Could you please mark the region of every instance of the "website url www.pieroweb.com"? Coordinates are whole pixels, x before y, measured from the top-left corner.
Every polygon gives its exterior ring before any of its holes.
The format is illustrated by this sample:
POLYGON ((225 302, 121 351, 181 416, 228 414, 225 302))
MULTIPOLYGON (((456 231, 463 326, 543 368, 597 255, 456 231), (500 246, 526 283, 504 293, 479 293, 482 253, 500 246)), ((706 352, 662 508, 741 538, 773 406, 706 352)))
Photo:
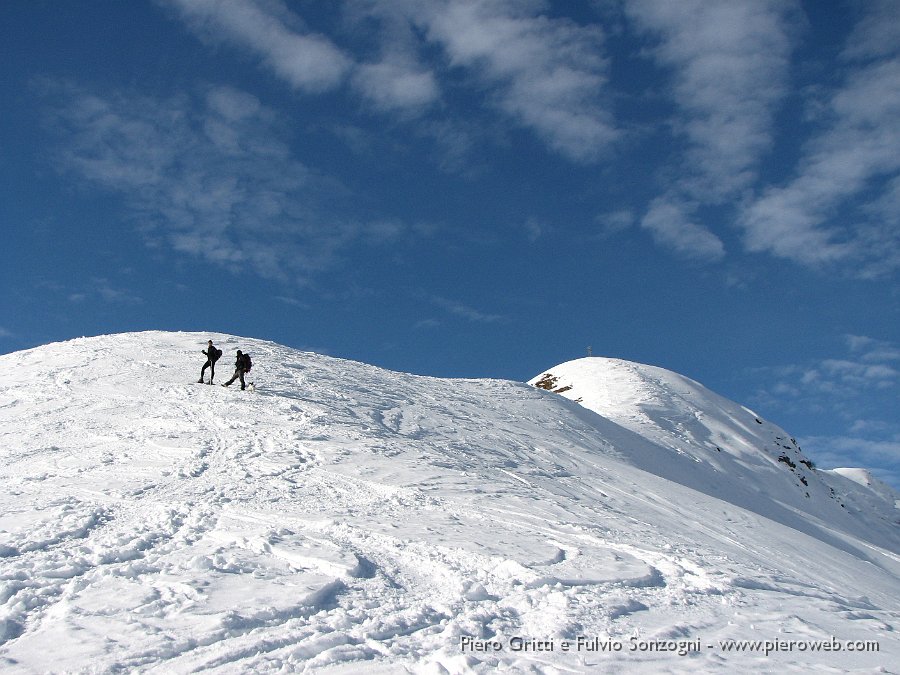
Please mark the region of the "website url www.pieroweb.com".
POLYGON ((872 653, 881 651, 879 642, 869 640, 840 640, 834 637, 820 640, 756 640, 732 639, 709 642, 698 638, 673 640, 669 639, 645 639, 634 637, 624 640, 612 638, 588 637, 580 636, 569 639, 552 638, 538 639, 514 636, 507 640, 493 639, 484 640, 470 636, 461 636, 460 646, 464 652, 486 653, 507 651, 516 652, 591 652, 596 653, 639 652, 669 653, 680 656, 715 650, 725 653, 769 654, 783 652, 853 652, 872 653))
POLYGON ((880 646, 877 641, 865 640, 840 640, 833 637, 826 640, 723 640, 718 642, 719 649, 724 652, 735 652, 762 653, 766 655, 779 652, 860 652, 871 653, 880 651, 880 646))

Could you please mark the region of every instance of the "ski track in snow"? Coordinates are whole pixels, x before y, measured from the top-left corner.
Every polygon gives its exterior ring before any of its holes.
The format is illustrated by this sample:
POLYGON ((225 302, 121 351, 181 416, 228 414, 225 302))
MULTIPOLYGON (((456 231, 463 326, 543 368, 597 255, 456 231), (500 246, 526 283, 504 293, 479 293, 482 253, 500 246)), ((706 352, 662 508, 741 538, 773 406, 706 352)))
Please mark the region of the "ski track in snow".
MULTIPOLYGON (((142 333, 72 341, 0 357, 0 460, 0 668, 9 672, 360 672, 488 672, 502 666, 516 672, 805 670, 813 666, 845 670, 893 667, 899 660, 900 595, 897 524, 878 541, 857 539, 836 524, 830 534, 844 549, 798 530, 634 464, 627 444, 646 421, 635 416, 629 431, 546 392, 511 382, 416 377, 288 349, 261 341, 203 334, 142 333), (512 636, 544 640, 588 638, 703 639, 879 640, 881 652, 868 654, 729 654, 713 648, 692 654, 511 651, 512 636), (225 380, 236 347, 253 354, 255 393, 194 384, 208 336, 225 351, 217 377, 225 380), (499 652, 477 653, 460 649, 463 635, 504 644, 499 652)), ((677 441, 653 446, 690 453, 696 430, 689 416, 667 430, 677 441)), ((657 418, 641 443, 659 440, 657 418)))

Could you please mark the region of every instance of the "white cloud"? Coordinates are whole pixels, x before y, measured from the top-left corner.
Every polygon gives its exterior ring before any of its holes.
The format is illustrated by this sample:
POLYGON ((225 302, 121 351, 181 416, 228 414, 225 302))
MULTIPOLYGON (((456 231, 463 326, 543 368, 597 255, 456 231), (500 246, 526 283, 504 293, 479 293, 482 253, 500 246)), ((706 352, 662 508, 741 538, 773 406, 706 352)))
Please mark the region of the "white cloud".
POLYGON ((385 0, 370 4, 389 26, 389 37, 396 40, 398 20, 409 21, 425 41, 416 47, 421 51, 440 47, 445 63, 434 66, 450 82, 476 93, 486 106, 504 113, 504 117, 533 132, 555 152, 577 162, 591 162, 601 157, 620 136, 611 111, 611 95, 607 93, 609 62, 604 52, 605 34, 600 24, 583 25, 567 19, 551 17, 545 2, 525 0, 385 0))
POLYGON ((866 336, 850 335, 846 335, 845 340, 849 349, 854 352, 866 351, 873 345, 877 342, 871 338, 866 336))
POLYGON ((133 220, 146 234, 151 245, 166 245, 176 250, 234 270, 247 270, 269 278, 301 282, 314 273, 334 265, 343 249, 352 242, 379 243, 395 240, 404 230, 402 224, 377 222, 370 225, 341 217, 332 204, 326 209, 321 202, 344 193, 338 183, 313 171, 294 158, 281 136, 279 118, 251 95, 229 88, 212 88, 199 100, 185 96, 164 100, 118 94, 102 97, 71 86, 48 84, 48 94, 60 100, 51 120, 63 137, 59 168, 124 196, 133 220))
MULTIPOLYGON (((358 0, 349 4, 350 13, 358 25, 373 18, 381 24, 381 41, 391 67, 373 72, 375 83, 381 74, 419 86, 412 86, 414 104, 420 98, 428 102, 439 98, 437 74, 445 76, 445 81, 475 92, 488 107, 499 111, 519 125, 536 133, 551 149, 575 161, 592 161, 602 154, 619 135, 602 94, 607 82, 608 63, 603 53, 604 34, 599 25, 581 26, 569 20, 548 17, 545 3, 525 0, 358 0), (416 55, 434 50, 437 45, 444 62, 427 69, 416 55), (393 76, 398 55, 402 68, 393 76)), ((379 88, 378 94, 388 96, 387 106, 379 102, 373 87, 357 87, 383 108, 403 99, 390 93, 397 85, 379 88)), ((372 70, 366 66, 357 73, 357 81, 372 70)))
POLYGON ((348 78, 354 89, 377 109, 384 112, 417 110, 435 101, 440 93, 434 74, 415 61, 410 51, 391 46, 380 62, 358 64, 356 58, 339 47, 329 38, 306 30, 302 18, 279 0, 159 0, 165 5, 173 8, 181 19, 205 41, 225 42, 256 55, 271 72, 297 90, 307 93, 319 93, 341 87, 348 78))
POLYGON ((353 77, 353 83, 356 89, 378 109, 383 111, 416 110, 425 107, 438 99, 440 91, 433 73, 401 57, 392 57, 378 63, 360 65, 356 70, 353 77))
POLYGON ((620 233, 632 227, 635 223, 636 218, 634 212, 630 209, 625 208, 599 215, 594 219, 599 227, 600 237, 608 237, 620 233))
POLYGON ((143 304, 143 299, 126 289, 115 287, 105 278, 92 278, 93 292, 108 303, 131 304, 143 304))
POLYGON ((627 0, 624 11, 637 29, 656 41, 646 51, 671 78, 671 95, 677 106, 675 118, 665 121, 674 129, 677 139, 685 141, 685 149, 677 160, 677 178, 667 180, 665 194, 653 201, 641 221, 642 227, 652 232, 657 242, 684 257, 718 262, 726 255, 722 240, 695 216, 700 205, 724 203, 752 184, 757 176, 758 162, 773 144, 773 116, 786 91, 791 45, 789 16, 794 4, 775 0, 734 0, 730 2, 627 0))
POLYGON ((310 92, 321 92, 340 85, 353 65, 352 59, 325 37, 305 30, 298 17, 287 9, 283 3, 275 0, 159 0, 163 5, 173 8, 192 30, 206 40, 230 42, 255 54, 276 75, 298 90, 310 92))
POLYGON ((891 387, 900 380, 900 372, 888 365, 882 364, 863 363, 842 359, 825 359, 820 366, 831 382, 837 382, 838 386, 871 387, 879 389, 891 387))
POLYGON ((290 296, 275 296, 274 299, 287 305, 300 309, 309 309, 309 305, 306 303, 294 297, 290 296))
POLYGON ((377 58, 360 58, 361 63, 356 69, 352 78, 352 85, 359 94, 379 111, 400 113, 404 115, 420 115, 432 104, 440 100, 441 92, 436 73, 418 56, 422 41, 413 28, 404 11, 399 11, 391 2, 366 2, 362 0, 350 1, 343 6, 345 20, 359 35, 374 36, 379 45, 377 58))
POLYGON ((823 359, 810 363, 759 369, 753 374, 764 381, 755 402, 780 413, 811 414, 827 422, 823 428, 807 429, 801 445, 820 467, 860 466, 872 469, 894 485, 900 487, 900 429, 894 405, 900 385, 900 371, 896 366, 900 351, 893 343, 856 335, 846 335, 847 353, 836 358, 823 359))
POLYGON ((864 6, 867 11, 853 30, 844 49, 843 56, 848 59, 861 59, 889 56, 896 53, 900 47, 900 17, 896 0, 866 0, 864 6))
POLYGON ((658 243, 671 249, 681 256, 701 260, 717 261, 724 257, 725 251, 722 241, 708 229, 690 219, 682 205, 676 201, 668 201, 660 197, 652 203, 641 222, 641 227, 651 232, 658 243))
POLYGON ((660 2, 653 0, 628 0, 625 5, 626 12, 639 28, 660 40, 649 51, 659 65, 672 72, 672 94, 680 112, 674 128, 688 141, 688 150, 683 159, 681 187, 692 197, 708 203, 721 201, 754 181, 758 160, 771 147, 773 115, 786 90, 791 45, 789 13, 794 9, 793 3, 780 0, 733 0, 729 2, 709 2, 705 0, 680 0, 676 2, 660 2))
POLYGON ((546 225, 536 218, 530 217, 526 221, 523 228, 525 232, 527 240, 531 243, 535 243, 545 234, 548 229, 546 225))
POLYGON ((800 401, 817 401, 817 406, 824 400, 830 400, 835 405, 843 405, 847 401, 875 392, 887 390, 900 385, 900 371, 889 362, 898 358, 898 351, 890 343, 882 342, 859 336, 846 336, 850 354, 842 358, 827 358, 816 362, 777 369, 765 369, 768 381, 767 386, 768 393, 800 401))
POLYGON ((880 420, 858 419, 853 422, 850 428, 850 432, 854 434, 873 433, 882 433, 890 430, 890 424, 880 420))
POLYGON ((262 105, 256 97, 241 91, 224 87, 211 90, 207 97, 208 108, 230 122, 236 122, 261 116, 271 117, 271 115, 266 115, 262 105))
POLYGON ((430 299, 433 304, 442 308, 451 314, 461 317, 473 322, 480 323, 495 323, 504 320, 502 315, 488 314, 459 302, 438 296, 432 296, 430 299))
POLYGON ((435 160, 441 169, 447 172, 474 177, 484 170, 484 163, 473 158, 475 150, 491 142, 490 131, 473 121, 449 118, 427 120, 418 126, 417 133, 435 144, 436 149, 435 160))
POLYGON ((518 0, 395 0, 347 2, 342 6, 346 19, 361 30, 370 31, 374 19, 380 27, 381 52, 376 59, 348 53, 329 38, 307 30, 301 17, 280 0, 157 0, 170 9, 206 42, 226 43, 255 55, 273 73, 299 91, 314 93, 336 88, 346 82, 378 111, 417 115, 442 97, 437 72, 418 55, 439 45, 451 69, 460 68, 473 75, 477 90, 488 104, 535 133, 554 150, 576 161, 593 161, 619 136, 607 106, 600 96, 607 82, 608 63, 602 52, 604 35, 600 26, 582 26, 566 19, 550 18, 543 3, 518 0))
POLYGON ((866 362, 877 362, 886 363, 892 361, 900 361, 900 349, 896 348, 892 343, 874 339, 866 336, 850 335, 846 335, 845 339, 851 352, 866 362))
POLYGON ((814 458, 819 468, 867 468, 880 479, 890 484, 896 489, 900 489, 900 440, 895 439, 879 440, 872 440, 852 435, 840 435, 838 436, 811 436, 801 438, 801 444, 810 456, 814 458))
POLYGON ((95 277, 91 278, 88 285, 75 291, 58 287, 52 289, 60 292, 65 291, 67 299, 73 303, 82 303, 92 298, 111 304, 130 305, 138 305, 143 304, 144 300, 129 290, 113 286, 111 282, 106 278, 95 277))
POLYGON ((840 88, 830 95, 825 112, 828 116, 823 131, 806 144, 794 178, 783 186, 770 188, 745 208, 740 220, 748 250, 764 251, 810 265, 839 262, 855 265, 860 276, 879 276, 900 268, 900 235, 895 207, 900 203, 900 69, 900 43, 894 43, 891 57, 873 62, 869 57, 888 54, 885 36, 900 31, 900 12, 896 12, 896 3, 871 3, 869 14, 851 35, 851 40, 873 42, 851 42, 845 51, 847 57, 861 57, 861 61, 850 66, 840 88))
POLYGON ((567 20, 551 18, 541 13, 542 4, 496 0, 452 0, 447 2, 396 3, 397 7, 409 13, 410 18, 425 30, 428 41, 441 46, 451 67, 464 69, 489 86, 488 100, 520 124, 533 130, 554 150, 574 160, 589 161, 597 158, 619 135, 601 97, 607 78, 608 64, 602 52, 604 37, 600 26, 581 26, 567 20))
POLYGON ((895 365, 900 356, 900 349, 891 343, 862 336, 845 336, 848 354, 807 363, 780 367, 764 368, 756 371, 756 376, 765 378, 765 392, 760 397, 776 405, 780 403, 802 406, 814 406, 820 410, 829 407, 845 416, 854 416, 850 408, 858 403, 862 409, 870 405, 862 402, 870 395, 881 398, 886 391, 900 387, 900 369, 895 365))

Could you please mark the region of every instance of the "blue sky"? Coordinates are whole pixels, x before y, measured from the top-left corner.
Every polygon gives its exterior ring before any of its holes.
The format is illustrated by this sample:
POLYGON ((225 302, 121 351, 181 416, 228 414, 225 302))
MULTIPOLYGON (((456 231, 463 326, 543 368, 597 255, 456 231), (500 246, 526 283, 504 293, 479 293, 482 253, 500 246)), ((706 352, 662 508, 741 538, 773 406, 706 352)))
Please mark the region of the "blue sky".
POLYGON ((192 0, 60 2, 11 0, 0 4, 0 221, 5 235, 0 350, 5 352, 81 335, 148 329, 220 331, 258 337, 399 370, 430 375, 527 379, 554 365, 592 352, 668 367, 748 405, 794 434, 819 466, 863 465, 900 487, 900 301, 900 4, 894 2, 729 0, 552 2, 487 0, 192 0))

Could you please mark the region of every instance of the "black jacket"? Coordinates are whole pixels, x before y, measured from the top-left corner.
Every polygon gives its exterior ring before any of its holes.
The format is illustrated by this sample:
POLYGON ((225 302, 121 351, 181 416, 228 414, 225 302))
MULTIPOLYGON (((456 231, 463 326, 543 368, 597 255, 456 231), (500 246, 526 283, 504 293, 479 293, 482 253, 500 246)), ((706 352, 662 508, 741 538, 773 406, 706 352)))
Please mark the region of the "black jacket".
POLYGON ((214 346, 210 346, 207 350, 203 350, 202 353, 207 356, 210 363, 215 363, 219 359, 221 355, 221 351, 214 346))

